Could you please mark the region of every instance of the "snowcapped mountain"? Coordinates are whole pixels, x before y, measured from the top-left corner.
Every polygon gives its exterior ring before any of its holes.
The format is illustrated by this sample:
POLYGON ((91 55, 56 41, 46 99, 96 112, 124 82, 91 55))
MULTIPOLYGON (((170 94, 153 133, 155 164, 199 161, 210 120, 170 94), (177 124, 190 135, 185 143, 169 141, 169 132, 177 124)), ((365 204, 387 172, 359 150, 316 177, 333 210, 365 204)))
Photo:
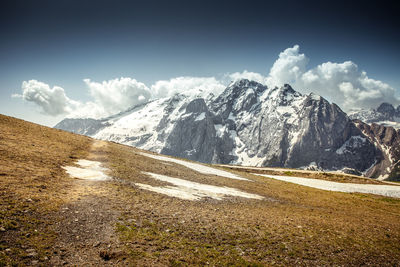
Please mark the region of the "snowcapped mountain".
POLYGON ((383 103, 376 109, 366 109, 354 110, 350 111, 348 115, 352 119, 357 119, 369 124, 374 123, 388 127, 392 127, 396 129, 400 129, 400 105, 396 108, 391 104, 387 103, 383 103))
POLYGON ((121 143, 161 153, 203 162, 257 166, 270 166, 300 168, 312 166, 326 170, 347 170, 373 177, 397 179, 393 172, 399 155, 389 151, 399 138, 399 132, 394 130, 391 142, 374 136, 380 131, 358 120, 354 122, 336 105, 315 94, 303 95, 286 85, 280 88, 268 88, 262 84, 244 79, 229 85, 222 94, 216 97, 211 95, 206 98, 195 98, 183 95, 176 95, 171 98, 158 99, 102 120, 80 119, 65 119, 55 126, 57 128, 102 139, 121 143))

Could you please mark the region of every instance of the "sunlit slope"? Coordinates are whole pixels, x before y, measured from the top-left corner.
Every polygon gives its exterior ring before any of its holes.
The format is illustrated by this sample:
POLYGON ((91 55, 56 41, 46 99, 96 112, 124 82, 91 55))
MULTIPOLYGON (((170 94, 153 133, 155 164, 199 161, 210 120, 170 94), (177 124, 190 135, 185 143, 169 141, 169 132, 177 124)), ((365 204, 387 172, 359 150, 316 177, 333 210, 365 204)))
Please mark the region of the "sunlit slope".
MULTIPOLYGON (((251 171, 200 164, 182 159, 167 157, 115 143, 99 141, 44 127, 7 117, 0 116, 1 185, 1 239, 0 256, 1 264, 84 265, 138 265, 143 266, 166 265, 322 265, 356 265, 367 264, 391 266, 400 262, 400 199, 368 194, 333 192, 298 185, 255 175, 251 171), (72 178, 65 168, 73 166, 78 173, 80 168, 93 168, 111 178, 101 180, 72 178)), ((332 181, 337 178, 332 174, 332 181)))

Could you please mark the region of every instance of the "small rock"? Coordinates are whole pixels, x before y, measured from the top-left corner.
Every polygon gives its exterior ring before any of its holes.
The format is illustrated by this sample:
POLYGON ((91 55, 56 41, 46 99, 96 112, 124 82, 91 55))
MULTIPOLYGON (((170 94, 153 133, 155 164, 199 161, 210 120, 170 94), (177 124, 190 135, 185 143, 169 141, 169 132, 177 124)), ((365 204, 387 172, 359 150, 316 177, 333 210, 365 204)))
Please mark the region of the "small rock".
POLYGON ((103 250, 101 251, 100 251, 99 255, 103 260, 107 261, 118 256, 116 252, 112 251, 109 251, 103 250))
POLYGON ((8 248, 4 250, 7 252, 10 252, 11 250, 12 249, 8 248))
POLYGON ((37 260, 33 260, 31 263, 31 265, 36 265, 40 262, 37 260))
POLYGON ((5 232, 7 230, 3 227, 0 227, 0 232, 5 232))
POLYGON ((93 247, 97 247, 102 243, 100 242, 95 242, 97 243, 93 244, 93 247))
POLYGON ((27 256, 28 257, 35 257, 39 254, 34 250, 36 249, 27 249, 26 252, 28 253, 27 256))

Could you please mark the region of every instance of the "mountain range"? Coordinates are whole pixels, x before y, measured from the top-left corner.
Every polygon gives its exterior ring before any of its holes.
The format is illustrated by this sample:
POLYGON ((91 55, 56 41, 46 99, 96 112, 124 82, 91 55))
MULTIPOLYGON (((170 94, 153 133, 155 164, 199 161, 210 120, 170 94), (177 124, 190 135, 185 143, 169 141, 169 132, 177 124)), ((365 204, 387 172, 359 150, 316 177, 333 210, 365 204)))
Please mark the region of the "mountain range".
POLYGON ((351 110, 348 114, 351 119, 358 119, 370 124, 371 123, 375 123, 381 125, 395 128, 400 130, 400 105, 395 108, 392 104, 388 103, 383 103, 375 109, 365 109, 351 110))
POLYGON ((335 104, 316 94, 301 94, 287 84, 281 87, 270 88, 254 81, 244 79, 232 83, 219 95, 193 96, 178 93, 172 97, 154 100, 104 119, 64 119, 54 127, 104 140, 112 141, 168 155, 175 156, 206 163, 235 164, 240 165, 282 167, 337 171, 354 174, 385 180, 400 180, 399 152, 400 130, 388 126, 390 121, 396 126, 396 119, 400 117, 400 107, 394 108, 391 104, 384 103, 375 110, 363 110, 353 111, 348 115, 335 104))

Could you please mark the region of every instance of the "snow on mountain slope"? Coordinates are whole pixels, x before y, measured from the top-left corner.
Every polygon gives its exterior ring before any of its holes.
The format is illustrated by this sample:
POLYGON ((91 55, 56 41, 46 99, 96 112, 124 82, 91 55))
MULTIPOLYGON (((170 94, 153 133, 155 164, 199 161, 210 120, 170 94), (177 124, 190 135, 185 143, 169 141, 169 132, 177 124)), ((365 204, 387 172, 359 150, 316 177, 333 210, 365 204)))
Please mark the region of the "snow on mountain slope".
POLYGON ((374 123, 387 127, 392 127, 396 129, 400 129, 400 105, 396 108, 392 105, 388 103, 383 103, 376 109, 365 109, 351 110, 348 114, 351 119, 357 119, 369 124, 374 123))
POLYGON ((390 174, 392 165, 384 155, 385 151, 370 138, 336 105, 315 94, 303 95, 286 85, 280 88, 269 88, 259 83, 244 79, 231 84, 216 98, 212 96, 206 98, 180 95, 153 101, 100 121, 90 122, 89 130, 82 129, 86 121, 76 119, 76 126, 70 119, 61 122, 55 127, 71 131, 80 131, 96 138, 113 141, 165 154, 208 163, 235 164, 253 166, 268 166, 302 168, 312 165, 325 170, 340 170, 349 169, 364 173, 369 176, 377 177, 390 174), (382 162, 389 166, 385 170, 381 168, 370 171, 372 167, 382 162))
POLYGON ((177 95, 172 98, 165 98, 153 101, 145 105, 140 106, 111 118, 107 119, 108 127, 101 129, 92 136, 96 138, 125 144, 153 151, 160 152, 165 145, 165 137, 169 135, 176 120, 180 119, 182 114, 181 107, 189 101, 184 95, 177 95))

